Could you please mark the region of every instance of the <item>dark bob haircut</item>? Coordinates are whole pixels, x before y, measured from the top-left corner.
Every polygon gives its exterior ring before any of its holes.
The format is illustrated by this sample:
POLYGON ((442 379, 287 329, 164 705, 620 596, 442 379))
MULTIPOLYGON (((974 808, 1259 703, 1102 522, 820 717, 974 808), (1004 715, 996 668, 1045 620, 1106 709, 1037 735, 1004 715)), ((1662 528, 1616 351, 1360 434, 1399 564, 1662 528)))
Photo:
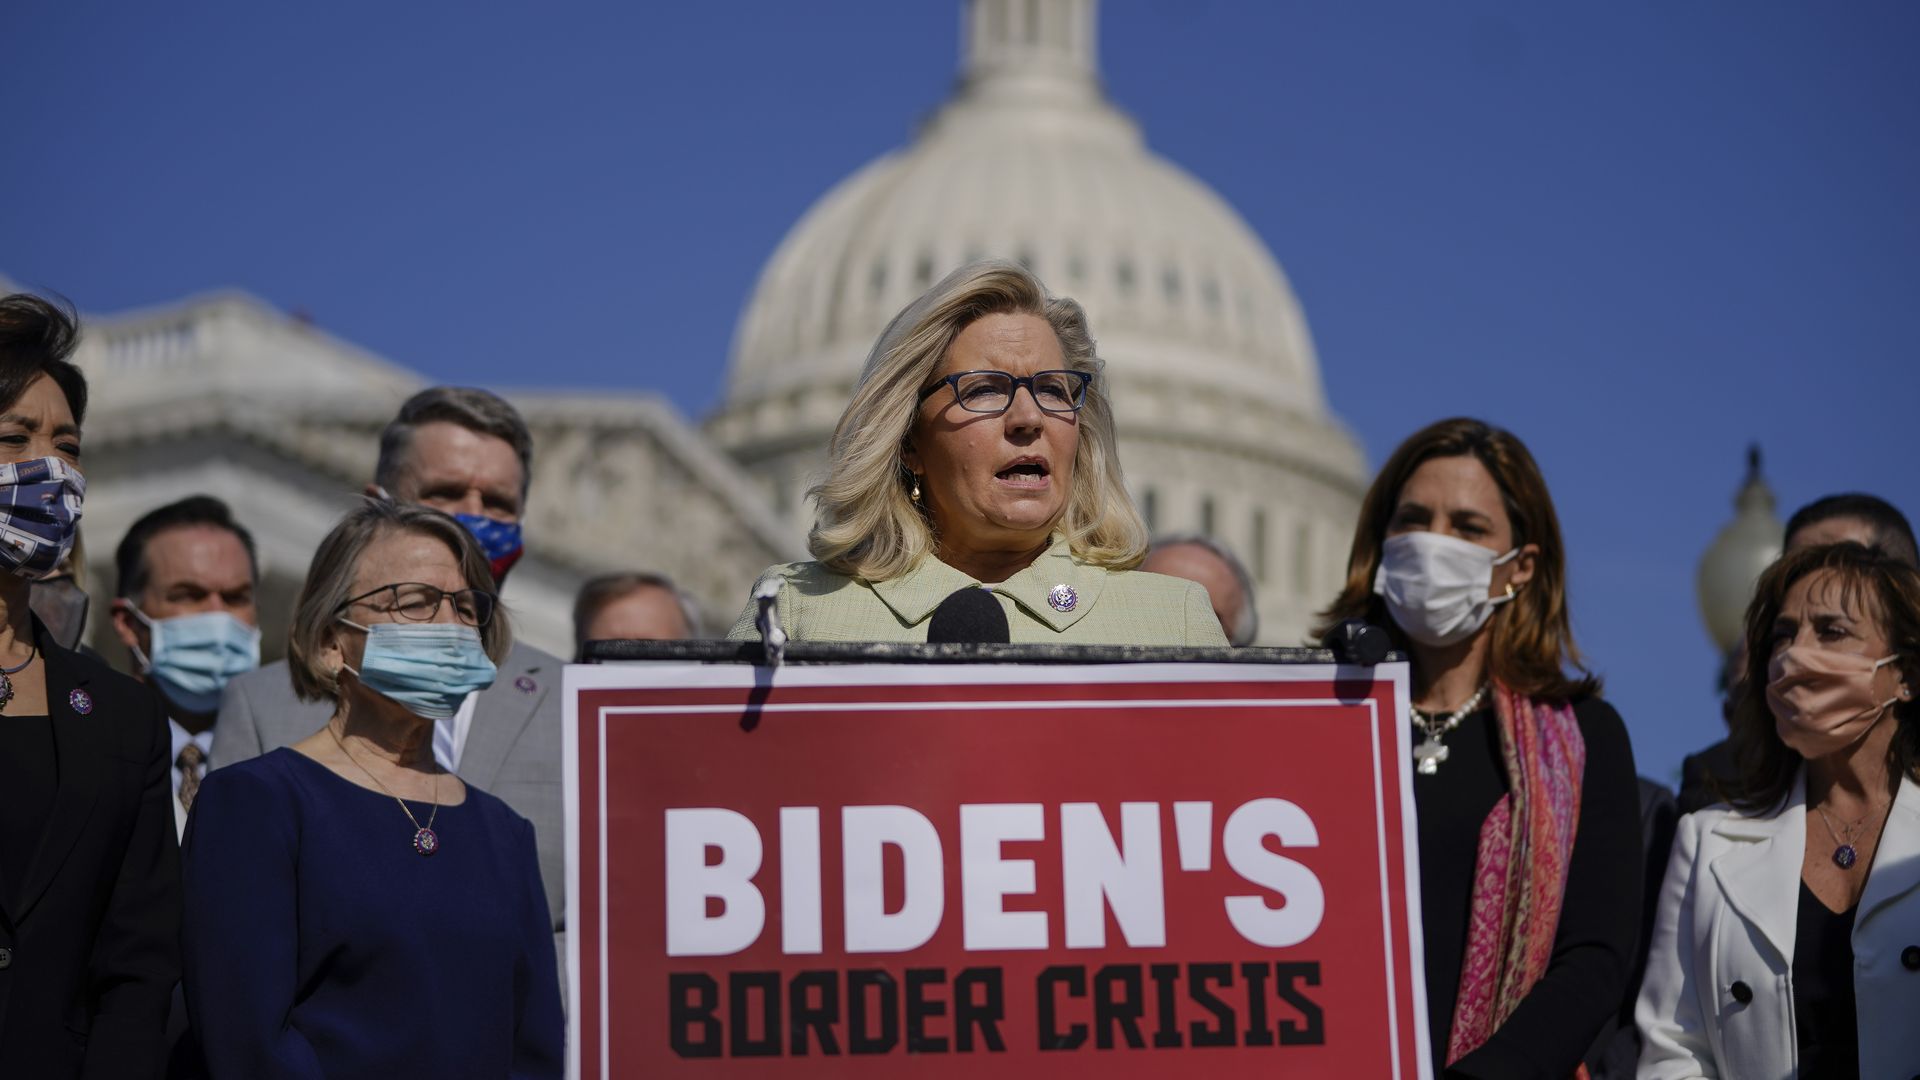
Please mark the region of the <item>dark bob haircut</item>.
MULTIPOLYGON (((1882 548, 1846 542, 1799 549, 1786 554, 1762 575, 1746 617, 1747 668, 1745 685, 1731 715, 1731 744, 1738 776, 1719 787, 1725 800, 1743 811, 1765 813, 1780 804, 1791 790, 1803 759, 1781 740, 1765 696, 1774 648, 1774 625, 1794 584, 1814 574, 1830 571, 1842 604, 1862 619, 1877 621, 1909 686, 1920 686, 1920 570, 1882 548)), ((1903 775, 1920 780, 1920 700, 1896 701, 1892 707, 1897 727, 1888 752, 1889 774, 1896 784, 1903 775)))
POLYGON ((64 393, 76 426, 83 425, 88 396, 85 377, 69 360, 79 341, 79 320, 69 309, 37 296, 17 293, 0 297, 0 408, 11 407, 39 375, 49 376, 64 393))

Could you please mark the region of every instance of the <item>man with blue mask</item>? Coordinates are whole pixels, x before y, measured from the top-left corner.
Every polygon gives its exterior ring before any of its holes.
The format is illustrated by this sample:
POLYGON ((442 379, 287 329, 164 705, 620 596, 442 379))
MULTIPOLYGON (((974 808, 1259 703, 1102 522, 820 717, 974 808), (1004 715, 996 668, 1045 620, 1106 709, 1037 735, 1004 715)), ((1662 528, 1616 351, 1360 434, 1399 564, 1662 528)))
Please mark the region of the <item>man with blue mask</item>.
POLYGON ((129 651, 134 675, 156 688, 166 704, 172 736, 174 809, 176 825, 181 830, 209 761, 221 694, 230 680, 259 666, 260 640, 255 597, 258 573, 253 539, 221 500, 199 494, 153 510, 134 523, 116 551, 117 590, 111 611, 115 633, 129 651))
MULTIPOLYGON (((451 515, 475 535, 498 584, 522 554, 521 521, 531 473, 532 437, 518 410, 498 396, 482 389, 443 386, 425 389, 407 400, 381 434, 377 465, 365 496, 427 506, 451 515)), ((565 830, 561 794, 561 660, 515 641, 491 685, 464 695, 453 709, 434 708, 433 751, 438 763, 464 780, 496 796, 534 824, 544 884, 557 932, 564 918, 565 830)), ((218 768, 304 739, 327 723, 330 706, 297 701, 285 663, 277 662, 233 680, 222 701, 211 763, 218 768)))
POLYGON ((474 388, 436 387, 413 396, 383 433, 375 480, 366 487, 366 495, 428 506, 454 517, 476 537, 499 586, 524 552, 520 522, 530 476, 531 438, 516 409, 492 393, 474 388))

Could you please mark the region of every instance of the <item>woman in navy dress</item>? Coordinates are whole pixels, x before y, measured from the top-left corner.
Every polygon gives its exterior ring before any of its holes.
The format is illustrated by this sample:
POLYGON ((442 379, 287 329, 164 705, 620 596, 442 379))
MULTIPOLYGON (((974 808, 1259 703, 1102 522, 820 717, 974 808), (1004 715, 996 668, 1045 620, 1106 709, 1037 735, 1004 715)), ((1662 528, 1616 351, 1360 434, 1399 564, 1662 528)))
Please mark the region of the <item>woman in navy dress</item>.
POLYGON ((185 988, 189 1010, 213 1078, 558 1078, 564 1070, 558 977, 532 826, 496 799, 437 767, 432 748, 436 720, 453 721, 467 695, 490 684, 510 635, 492 594, 486 560, 462 525, 429 509, 370 501, 348 514, 319 547, 296 608, 287 654, 296 691, 305 699, 330 699, 336 708, 326 727, 298 744, 211 773, 200 788, 186 832, 185 988))

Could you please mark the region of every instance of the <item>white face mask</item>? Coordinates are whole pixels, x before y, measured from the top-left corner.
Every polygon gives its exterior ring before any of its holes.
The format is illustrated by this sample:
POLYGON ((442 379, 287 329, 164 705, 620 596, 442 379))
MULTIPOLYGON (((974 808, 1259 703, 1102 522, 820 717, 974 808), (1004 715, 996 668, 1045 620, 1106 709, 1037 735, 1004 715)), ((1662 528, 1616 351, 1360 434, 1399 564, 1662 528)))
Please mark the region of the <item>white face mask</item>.
POLYGON ((1422 530, 1389 537, 1383 545, 1382 558, 1374 583, 1374 592, 1383 598, 1395 623, 1413 640, 1436 648, 1451 645, 1472 637, 1488 620, 1495 608, 1513 596, 1490 597, 1494 567, 1516 558, 1519 548, 1498 556, 1479 544, 1422 530))

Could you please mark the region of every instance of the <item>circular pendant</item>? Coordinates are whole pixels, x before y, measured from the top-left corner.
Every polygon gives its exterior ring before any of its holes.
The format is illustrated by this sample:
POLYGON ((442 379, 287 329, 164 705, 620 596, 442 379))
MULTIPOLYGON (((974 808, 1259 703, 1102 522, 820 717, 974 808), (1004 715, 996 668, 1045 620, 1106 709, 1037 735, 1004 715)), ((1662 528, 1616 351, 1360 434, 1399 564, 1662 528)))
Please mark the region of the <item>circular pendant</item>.
POLYGON ((429 828, 421 827, 416 832, 413 839, 413 845, 417 853, 423 856, 430 856, 437 851, 439 844, 437 834, 429 828))
POLYGON ((1851 844, 1843 844, 1835 848, 1832 856, 1834 863, 1843 869, 1850 869, 1857 860, 1857 851, 1851 844))

